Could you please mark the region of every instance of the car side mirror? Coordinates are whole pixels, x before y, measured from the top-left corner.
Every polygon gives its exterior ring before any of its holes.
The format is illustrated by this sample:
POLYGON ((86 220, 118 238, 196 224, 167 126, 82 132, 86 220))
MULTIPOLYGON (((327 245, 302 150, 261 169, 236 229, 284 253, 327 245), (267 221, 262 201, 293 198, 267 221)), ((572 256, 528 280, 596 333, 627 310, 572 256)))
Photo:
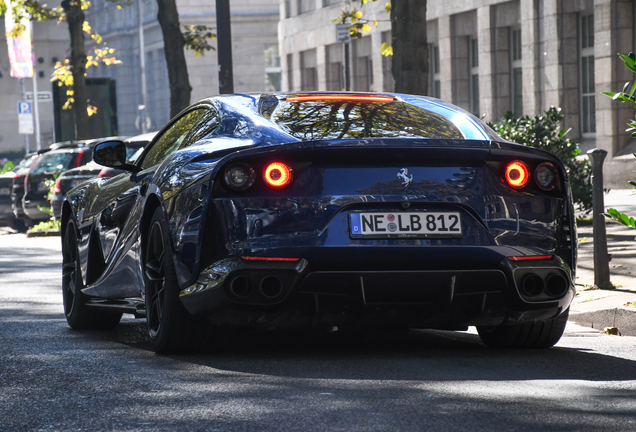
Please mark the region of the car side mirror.
POLYGON ((123 141, 115 140, 110 141, 105 141, 97 144, 93 150, 93 159, 96 163, 107 167, 134 172, 138 172, 140 169, 135 165, 127 163, 127 151, 125 143, 123 141))

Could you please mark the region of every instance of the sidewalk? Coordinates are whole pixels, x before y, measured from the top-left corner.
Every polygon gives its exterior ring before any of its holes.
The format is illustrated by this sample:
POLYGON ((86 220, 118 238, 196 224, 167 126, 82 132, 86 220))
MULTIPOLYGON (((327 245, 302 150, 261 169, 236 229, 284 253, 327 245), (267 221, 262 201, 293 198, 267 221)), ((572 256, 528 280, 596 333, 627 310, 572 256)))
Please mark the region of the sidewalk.
MULTIPOLYGON (((579 324, 601 330, 608 328, 616 328, 621 335, 636 336, 636 306, 626 306, 636 302, 636 230, 608 220, 606 224, 608 251, 612 258, 609 264, 610 270, 610 280, 616 288, 612 290, 602 290, 594 288, 593 247, 593 230, 591 225, 578 227, 578 259, 576 283, 577 294, 570 308, 570 320, 579 324)), ((605 208, 615 208, 629 215, 636 216, 636 195, 632 196, 633 189, 627 190, 612 190, 604 196, 605 208)))

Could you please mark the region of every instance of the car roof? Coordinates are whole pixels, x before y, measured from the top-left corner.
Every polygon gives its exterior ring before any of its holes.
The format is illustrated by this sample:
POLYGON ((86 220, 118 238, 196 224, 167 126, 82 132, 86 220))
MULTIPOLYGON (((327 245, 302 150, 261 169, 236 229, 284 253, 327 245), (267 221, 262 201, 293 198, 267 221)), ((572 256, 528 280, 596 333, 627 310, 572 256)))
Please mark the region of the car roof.
POLYGON ((100 142, 111 140, 125 140, 129 138, 128 136, 113 136, 109 137, 104 137, 85 140, 77 140, 58 142, 50 145, 49 149, 53 150, 69 148, 76 148, 92 146, 100 142))

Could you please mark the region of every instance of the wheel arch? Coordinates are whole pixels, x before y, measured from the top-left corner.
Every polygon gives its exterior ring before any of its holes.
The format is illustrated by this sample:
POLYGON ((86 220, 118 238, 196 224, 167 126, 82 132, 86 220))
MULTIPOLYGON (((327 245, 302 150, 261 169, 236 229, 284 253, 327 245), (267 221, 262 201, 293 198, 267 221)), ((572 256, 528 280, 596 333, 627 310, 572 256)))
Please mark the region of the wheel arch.
POLYGON ((145 204, 143 213, 140 222, 141 244, 142 261, 144 264, 146 259, 145 254, 145 246, 147 239, 148 232, 150 227, 150 223, 153 215, 156 209, 161 206, 161 202, 159 198, 154 194, 150 194, 147 199, 145 204))

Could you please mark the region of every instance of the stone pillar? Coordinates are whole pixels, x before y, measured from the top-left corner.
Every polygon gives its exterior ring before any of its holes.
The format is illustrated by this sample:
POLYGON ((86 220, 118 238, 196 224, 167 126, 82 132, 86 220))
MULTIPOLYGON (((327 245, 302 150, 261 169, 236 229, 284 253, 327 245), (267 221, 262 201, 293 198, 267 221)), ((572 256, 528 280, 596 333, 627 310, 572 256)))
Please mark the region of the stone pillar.
POLYGON ((596 147, 606 150, 611 158, 630 142, 630 134, 625 132, 626 124, 633 116, 633 109, 631 105, 616 102, 599 93, 605 91, 617 92, 621 90, 626 82, 633 81, 633 75, 624 65, 617 53, 627 54, 632 51, 633 31, 633 23, 632 18, 633 10, 631 2, 612 0, 596 0, 594 4, 595 62, 595 88, 598 95, 596 99, 596 147))
POLYGON ((562 75, 560 61, 560 21, 558 0, 545 0, 543 3, 544 7, 543 22, 544 31, 541 39, 542 53, 543 76, 542 89, 545 96, 544 105, 540 110, 545 110, 551 106, 561 107, 562 103, 562 75))
POLYGON ((485 114, 485 121, 496 121, 499 119, 492 117, 497 115, 495 104, 496 100, 496 90, 494 81, 496 69, 496 64, 497 58, 493 55, 495 51, 493 36, 496 30, 494 27, 494 9, 488 5, 477 10, 477 28, 479 67, 479 74, 480 116, 485 114))
POLYGON ((544 53, 540 50, 539 15, 539 7, 538 0, 520 0, 520 16, 522 47, 523 91, 523 111, 524 115, 536 115, 542 113, 542 96, 540 82, 541 71, 540 60, 544 53))
POLYGON ((452 83, 452 43, 451 20, 451 16, 447 14, 438 17, 438 35, 440 58, 440 77, 441 99, 449 102, 453 102, 452 83))

